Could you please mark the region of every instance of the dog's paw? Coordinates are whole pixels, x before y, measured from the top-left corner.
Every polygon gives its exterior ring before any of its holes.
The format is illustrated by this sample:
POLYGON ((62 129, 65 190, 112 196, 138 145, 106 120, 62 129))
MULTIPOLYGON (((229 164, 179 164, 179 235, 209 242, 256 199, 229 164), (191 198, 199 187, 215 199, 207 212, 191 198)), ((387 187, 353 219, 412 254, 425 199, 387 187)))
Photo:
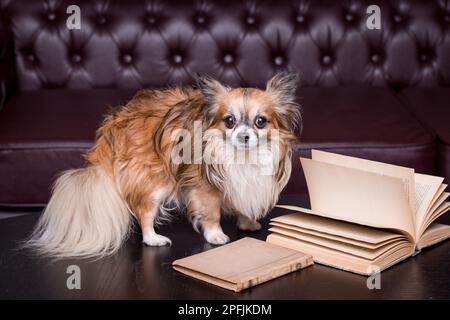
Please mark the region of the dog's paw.
POLYGON ((164 236, 154 233, 148 233, 143 236, 143 242, 148 246, 160 246, 171 245, 171 243, 172 243, 170 239, 164 236))
POLYGON ((257 231, 261 229, 261 225, 258 221, 249 219, 244 217, 239 217, 238 220, 237 225, 238 229, 242 230, 243 231, 257 231))
POLYGON ((221 229, 208 229, 204 231, 204 237, 206 241, 212 244, 219 245, 225 244, 225 243, 229 242, 229 238, 226 234, 225 235, 221 229))

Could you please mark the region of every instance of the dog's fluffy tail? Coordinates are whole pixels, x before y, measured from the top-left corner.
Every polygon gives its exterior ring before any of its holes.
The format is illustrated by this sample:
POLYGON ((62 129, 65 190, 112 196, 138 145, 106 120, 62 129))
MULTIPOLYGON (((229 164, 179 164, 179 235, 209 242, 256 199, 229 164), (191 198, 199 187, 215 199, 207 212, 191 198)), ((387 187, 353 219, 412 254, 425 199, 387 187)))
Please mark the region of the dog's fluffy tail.
POLYGON ((52 196, 34 231, 24 246, 36 249, 39 253, 56 257, 85 256, 85 257, 106 255, 116 252, 129 234, 132 218, 126 203, 122 198, 114 182, 100 166, 93 165, 84 168, 66 171, 56 181, 52 196))

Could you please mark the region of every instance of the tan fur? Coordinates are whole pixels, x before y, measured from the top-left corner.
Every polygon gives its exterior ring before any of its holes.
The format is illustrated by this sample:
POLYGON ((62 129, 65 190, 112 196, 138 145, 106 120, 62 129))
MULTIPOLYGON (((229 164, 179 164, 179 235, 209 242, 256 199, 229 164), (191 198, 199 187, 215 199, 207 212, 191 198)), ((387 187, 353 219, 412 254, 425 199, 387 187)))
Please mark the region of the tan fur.
MULTIPOLYGON (((258 225, 255 219, 262 217, 274 206, 282 189, 286 184, 290 174, 291 145, 295 138, 290 124, 296 121, 297 114, 295 109, 290 113, 279 112, 279 94, 276 88, 269 88, 265 91, 251 88, 230 89, 222 86, 214 80, 208 80, 207 88, 211 93, 190 88, 176 88, 164 90, 142 90, 125 106, 111 110, 98 130, 95 144, 85 157, 89 164, 87 168, 65 173, 56 183, 55 191, 41 221, 30 242, 44 253, 61 256, 106 254, 116 251, 128 233, 130 221, 128 210, 136 217, 142 227, 144 242, 149 245, 162 245, 171 243, 169 239, 155 233, 154 224, 160 209, 172 201, 179 205, 184 204, 195 227, 204 231, 204 236, 209 242, 220 244, 229 241, 220 228, 221 209, 230 212, 245 214, 248 218, 240 220, 240 225, 250 230, 258 225), (225 131, 223 119, 230 106, 239 102, 249 115, 256 109, 268 116, 268 128, 280 129, 280 161, 276 175, 267 179, 269 199, 264 199, 265 204, 261 204, 261 213, 236 212, 243 205, 235 203, 233 194, 226 195, 227 176, 233 177, 232 167, 201 164, 174 164, 171 160, 171 152, 177 142, 170 139, 174 130, 181 128, 192 131, 194 122, 201 121, 204 130, 214 128, 221 132, 225 131), (105 208, 87 209, 93 202, 105 208), (118 231, 116 237, 109 233, 118 231), (114 219, 118 219, 117 224, 112 223, 114 219), (102 232, 109 235, 102 238, 102 232), (95 218, 93 214, 104 217, 95 218)), ((237 185, 232 192, 247 192, 249 197, 259 192, 254 188, 263 186, 242 186, 237 185)), ((211 139, 212 151, 216 147, 211 139)))

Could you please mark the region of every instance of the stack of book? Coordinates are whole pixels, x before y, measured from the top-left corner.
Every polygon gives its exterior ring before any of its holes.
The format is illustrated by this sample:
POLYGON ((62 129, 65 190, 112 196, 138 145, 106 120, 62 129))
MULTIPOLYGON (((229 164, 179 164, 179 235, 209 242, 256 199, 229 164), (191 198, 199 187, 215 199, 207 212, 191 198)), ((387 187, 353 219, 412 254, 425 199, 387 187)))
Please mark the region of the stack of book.
POLYGON ((442 183, 444 178, 415 173, 413 169, 326 152, 313 150, 312 159, 300 158, 307 182, 310 199, 311 209, 292 206, 279 206, 287 209, 287 214, 271 220, 267 242, 304 252, 313 256, 315 262, 366 275, 383 270, 419 252, 423 248, 444 240, 450 237, 450 226, 435 223, 433 222, 450 208, 450 202, 446 201, 449 193, 444 191, 448 185, 442 183))

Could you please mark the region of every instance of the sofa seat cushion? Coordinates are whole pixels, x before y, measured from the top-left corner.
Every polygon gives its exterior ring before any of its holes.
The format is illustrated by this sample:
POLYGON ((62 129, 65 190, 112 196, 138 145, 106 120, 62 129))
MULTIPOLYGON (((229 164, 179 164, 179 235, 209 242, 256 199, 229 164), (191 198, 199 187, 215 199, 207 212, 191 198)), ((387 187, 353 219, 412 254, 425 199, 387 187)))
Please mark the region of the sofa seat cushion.
POLYGON ((132 97, 133 92, 116 90, 89 90, 83 91, 43 90, 37 91, 21 92, 8 101, 0 113, 0 204, 7 205, 38 205, 45 204, 48 200, 52 184, 57 173, 63 170, 81 166, 84 161, 82 156, 89 148, 94 140, 96 128, 100 125, 103 115, 109 107, 122 104, 132 97))
POLYGON ((450 88, 440 87, 432 88, 408 88, 401 92, 401 97, 410 110, 422 123, 436 134, 438 142, 437 167, 437 174, 446 178, 447 183, 450 182, 450 95, 450 88))
MULTIPOLYGON (((12 98, 0 112, 0 186, 0 204, 13 205, 37 205, 46 203, 49 197, 51 186, 57 174, 63 170, 83 165, 83 155, 92 144, 96 130, 109 106, 122 105, 133 96, 133 92, 116 90, 70 91, 49 90, 47 91, 22 92, 12 98)), ((298 161, 298 156, 309 156, 312 147, 416 168, 417 172, 433 172, 435 163, 434 144, 434 136, 428 131, 402 106, 394 93, 386 88, 344 87, 346 88, 305 88, 300 90, 300 101, 304 110, 304 129, 300 143, 295 146, 293 173, 285 193, 301 193, 306 192, 304 177, 298 161)))
POLYGON ((301 193, 306 191, 304 176, 297 157, 310 157, 310 149, 314 148, 399 165, 415 168, 417 172, 426 173, 433 173, 435 169, 435 135, 422 126, 416 118, 405 108, 395 92, 387 88, 375 87, 338 87, 318 88, 316 87, 299 89, 299 100, 303 108, 304 118, 304 129, 300 140, 295 149, 293 163, 293 173, 285 193, 301 193))

